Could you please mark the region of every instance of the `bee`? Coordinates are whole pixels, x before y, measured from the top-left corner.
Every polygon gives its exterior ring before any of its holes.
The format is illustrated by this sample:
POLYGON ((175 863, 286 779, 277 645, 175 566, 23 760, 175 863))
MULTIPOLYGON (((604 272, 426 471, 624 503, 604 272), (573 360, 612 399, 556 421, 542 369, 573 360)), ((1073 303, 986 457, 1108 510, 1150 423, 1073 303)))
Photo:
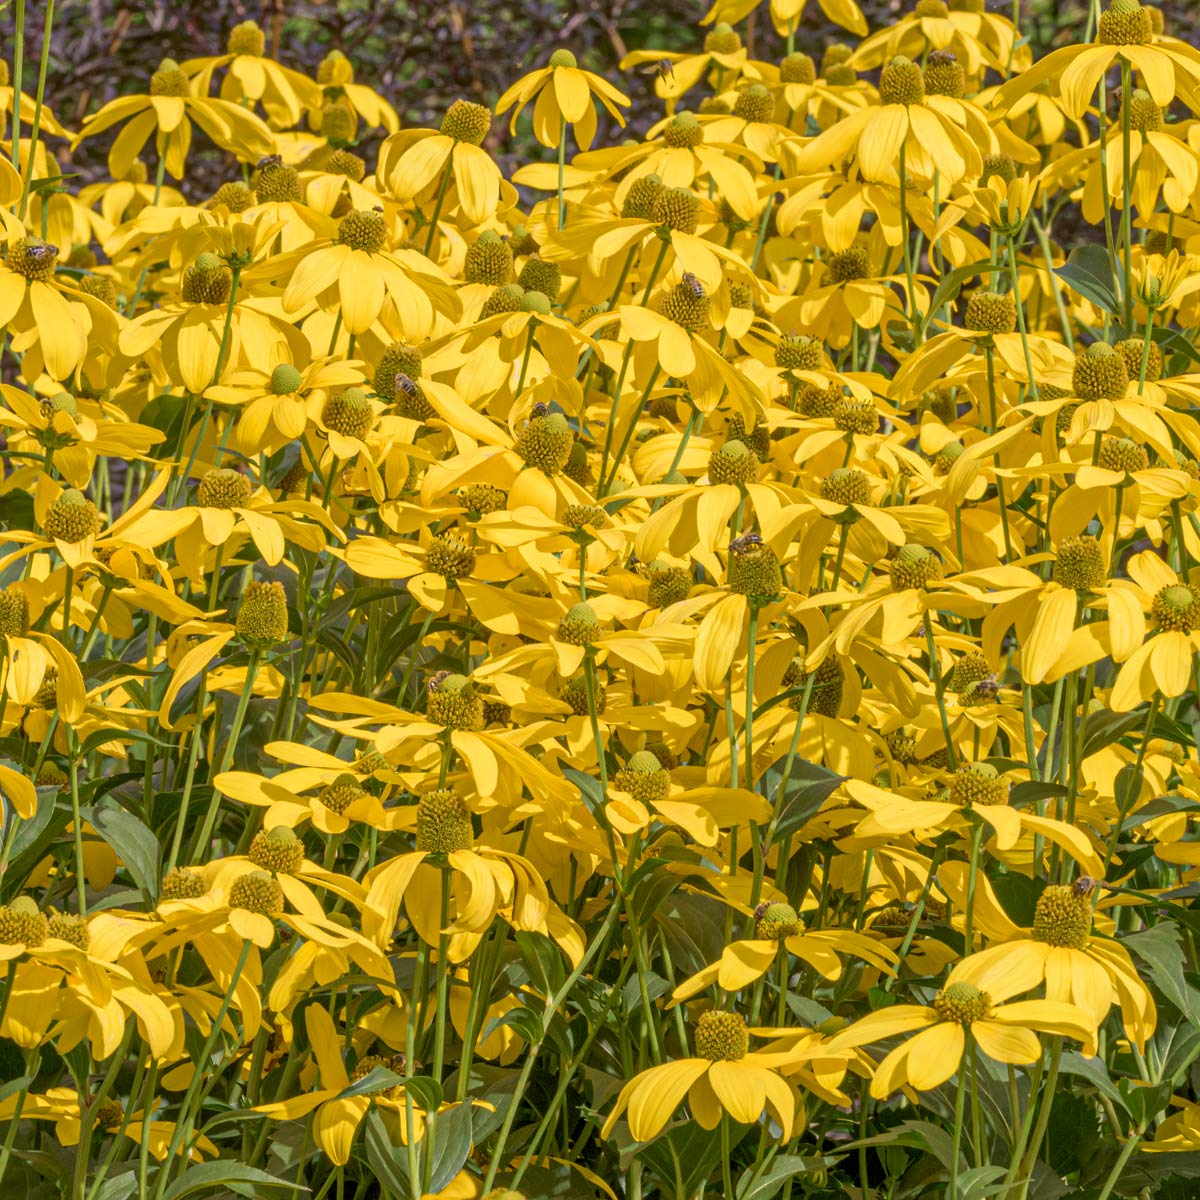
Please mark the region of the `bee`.
POLYGON ((56 246, 48 243, 36 243, 26 247, 24 252, 27 258, 31 259, 35 262, 50 261, 58 255, 60 249, 56 246))
POLYGON ((997 675, 992 674, 976 682, 971 689, 973 696, 986 697, 993 700, 997 698, 1001 685, 997 675))
POLYGON ((546 416, 549 412, 549 406, 545 403, 539 401, 532 406, 530 412, 530 420, 546 416))
POLYGON ((395 386, 411 397, 419 391, 417 384, 407 375, 402 373, 398 373, 395 377, 395 386))
POLYGON ((763 543, 761 536, 757 533, 748 533, 733 539, 730 543, 730 552, 736 555, 749 553, 761 547, 763 543))
POLYGON ((682 277, 681 281, 681 285, 687 289, 695 298, 699 299, 704 297, 705 293, 704 287, 698 278, 693 274, 689 272, 685 272, 682 277))
POLYGON ((1079 879, 1075 880, 1071 886, 1074 894, 1080 896, 1086 896, 1090 894, 1096 886, 1096 881, 1090 877, 1082 875, 1079 879))
POLYGON ((281 165, 283 160, 281 156, 277 154, 269 154, 259 159, 256 164, 256 169, 261 170, 269 166, 274 166, 281 165))
POLYGON ((664 58, 641 68, 641 73, 647 76, 656 76, 661 80, 674 80, 672 61, 664 58))

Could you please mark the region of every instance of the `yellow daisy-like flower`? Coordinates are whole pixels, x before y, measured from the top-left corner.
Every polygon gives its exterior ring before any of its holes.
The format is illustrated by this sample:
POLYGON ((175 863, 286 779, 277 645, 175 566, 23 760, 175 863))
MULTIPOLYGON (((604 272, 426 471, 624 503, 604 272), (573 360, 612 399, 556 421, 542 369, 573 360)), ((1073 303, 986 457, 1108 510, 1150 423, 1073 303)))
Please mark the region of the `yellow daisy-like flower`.
POLYGON ((192 138, 192 121, 218 146, 244 162, 252 162, 274 151, 274 137, 260 118, 232 100, 213 98, 194 88, 182 68, 173 59, 164 59, 154 74, 147 93, 117 97, 86 119, 73 144, 96 136, 123 122, 125 126, 109 151, 109 168, 113 178, 123 178, 151 135, 155 135, 158 158, 173 178, 182 179, 192 138))
POLYGON ((550 148, 558 146, 568 126, 572 127, 577 144, 584 150, 590 148, 596 134, 597 120, 593 96, 620 126, 625 126, 621 108, 630 106, 629 98, 602 78, 578 66, 575 56, 570 50, 560 49, 553 52, 547 66, 527 74, 503 93, 496 104, 495 111, 499 116, 515 105, 509 131, 515 131, 517 120, 525 106, 536 98, 533 116, 533 132, 538 141, 550 148))
POLYGON ((696 1121, 704 1129, 716 1129, 724 1113, 743 1124, 757 1123, 766 1111, 779 1126, 784 1143, 790 1138, 799 1105, 797 1095, 779 1070, 785 1065, 798 1065, 815 1057, 838 1058, 829 1048, 816 1048, 802 1043, 781 1052, 751 1051, 745 1018, 734 1012, 711 1011, 701 1015, 693 1033, 696 1056, 675 1060, 647 1069, 625 1084, 600 1134, 607 1139, 621 1116, 628 1113, 629 1131, 635 1142, 649 1141, 658 1133, 686 1098, 696 1121))
POLYGON ((284 128, 296 125, 305 110, 319 107, 322 101, 322 90, 319 84, 296 71, 283 66, 265 54, 265 35, 255 22, 247 20, 231 29, 225 54, 186 60, 179 66, 199 95, 207 96, 210 92, 212 78, 216 69, 227 68, 219 91, 222 99, 251 110, 260 102, 273 126, 284 128))
POLYGON ((255 277, 287 278, 281 302, 285 313, 298 313, 314 304, 330 307, 336 302, 346 331, 354 336, 367 332, 386 313, 399 335, 410 341, 423 341, 432 332, 438 312, 453 321, 459 313, 459 303, 448 278, 424 256, 409 248, 389 249, 393 234, 381 208, 367 212, 351 212, 341 219, 335 238, 321 240, 267 262, 255 277))
POLYGON ((1083 1043, 1085 1055, 1095 1054, 1095 1031, 1084 1012, 1072 1004, 1048 1000, 1004 1002, 1023 989, 1001 979, 990 981, 992 990, 984 990, 969 982, 955 980, 953 974, 929 1005, 893 1005, 864 1017, 827 1042, 828 1053, 844 1052, 903 1034, 916 1034, 887 1054, 874 1073, 869 1089, 872 1096, 880 1100, 905 1087, 924 1092, 936 1088, 961 1069, 969 1038, 991 1059, 1013 1065, 1028 1065, 1039 1060, 1043 1050, 1036 1033, 1070 1037, 1083 1043))

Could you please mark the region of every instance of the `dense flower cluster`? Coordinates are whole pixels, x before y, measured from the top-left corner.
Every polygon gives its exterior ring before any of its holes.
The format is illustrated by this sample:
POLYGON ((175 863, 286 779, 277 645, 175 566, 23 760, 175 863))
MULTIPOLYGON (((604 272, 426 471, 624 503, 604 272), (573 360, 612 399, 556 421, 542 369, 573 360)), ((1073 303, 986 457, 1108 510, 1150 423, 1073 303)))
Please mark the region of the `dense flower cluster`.
POLYGON ((813 60, 792 48, 803 3, 716 0, 702 54, 634 51, 665 111, 643 139, 620 140, 627 95, 559 47, 490 106, 459 99, 436 128, 400 129, 395 113, 335 50, 312 79, 269 58, 257 24, 238 24, 220 57, 173 61, 68 132, 15 68, 0 103, 22 134, 0 160, 3 484, 0 488, 0 1183, 3 1193, 162 1200, 200 1193, 411 1198, 894 1196, 1185 1195, 1200 1142, 1195 812, 1200 811, 1200 124, 1200 55, 1136 0, 1094 5, 1080 41, 1035 62, 1019 27, 978 0, 925 0, 873 35, 851 0, 821 0, 825 14, 859 39, 813 60), (53 155, 64 138, 105 138, 111 179, 72 192, 53 155), (505 177, 493 158, 499 116, 526 123, 548 156, 505 177), (228 155, 230 178, 209 196, 188 187, 188 155, 199 138, 228 155), (788 45, 780 62, 750 57, 737 26, 768 16, 788 45))

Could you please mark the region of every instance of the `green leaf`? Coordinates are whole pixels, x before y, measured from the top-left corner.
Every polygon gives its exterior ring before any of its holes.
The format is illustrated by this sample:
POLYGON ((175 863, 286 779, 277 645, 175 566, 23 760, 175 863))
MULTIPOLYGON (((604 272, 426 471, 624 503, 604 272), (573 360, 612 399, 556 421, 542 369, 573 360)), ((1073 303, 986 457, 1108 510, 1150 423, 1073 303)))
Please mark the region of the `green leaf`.
POLYGON ((755 1178, 751 1173, 744 1173, 735 1189, 737 1200, 769 1200, 780 1191, 785 1181, 801 1174, 819 1171, 833 1164, 836 1160, 830 1157, 818 1156, 780 1155, 775 1158, 770 1167, 755 1178))
POLYGON ((1069 792, 1066 786, 1054 783, 1033 780, 1029 780, 1018 784, 1013 787, 1010 794, 1010 806, 1018 808, 1023 808, 1044 800, 1061 797, 1065 797, 1069 792))
POLYGON ((639 1156, 666 1185, 665 1193, 669 1195, 693 1196, 713 1172, 720 1158, 720 1140, 693 1121, 689 1121, 675 1125, 639 1152, 639 1156))
POLYGON ((113 806, 93 808, 90 819, 93 827, 120 857, 133 880, 149 901, 157 897, 161 874, 159 841, 143 822, 125 809, 113 806))
MULTIPOLYGON (((949 1171, 954 1158, 954 1144, 951 1136, 944 1128, 927 1121, 911 1120, 903 1122, 893 1129, 881 1134, 845 1144, 841 1149, 848 1151, 863 1147, 875 1147, 895 1144, 921 1150, 934 1156, 949 1171)), ((960 1167, 962 1162, 960 1150, 960 1167)))
POLYGON ((1098 1057, 1086 1058, 1076 1051, 1065 1051, 1060 1058, 1060 1073, 1081 1077, 1089 1082, 1101 1093, 1116 1105, 1124 1109, 1124 1099, 1109 1075, 1103 1062, 1098 1057))
POLYGON ((394 1146, 389 1137, 380 1113, 372 1108, 364 1122, 364 1143, 370 1168, 380 1185, 395 1196, 407 1196, 410 1190, 406 1151, 402 1148, 394 1146))
POLYGON ((61 1195, 66 1196, 70 1194, 71 1180, 65 1166, 58 1158, 44 1151, 25 1150, 14 1148, 13 1156, 25 1162, 43 1178, 56 1181, 61 1195))
POLYGON ((1114 782, 1114 796, 1119 812, 1127 813, 1132 808, 1141 792, 1144 780, 1144 771, 1142 767, 1136 764, 1127 764, 1120 769, 1114 782))
POLYGON ((580 790, 583 799, 590 811, 594 812, 603 806, 604 798, 600 783, 596 779, 573 767, 563 767, 562 774, 580 790))
POLYGON ((1172 921, 1162 921, 1142 932, 1129 935, 1122 939, 1123 944, 1141 959, 1147 966, 1150 979, 1164 996, 1185 1016, 1194 1023, 1200 1023, 1200 993, 1186 982, 1183 972, 1184 953, 1180 944, 1178 927, 1172 921))
POLYGON ((1169 1082, 1156 1085, 1147 1085, 1133 1080, 1123 1079, 1118 1082, 1117 1086, 1123 1098, 1125 1107, 1139 1127, 1146 1128, 1152 1120, 1165 1110, 1169 1102, 1173 1089, 1169 1082))
POLYGON ((935 315, 947 303, 957 298, 962 289, 963 284, 971 279, 992 271, 993 265, 989 260, 982 260, 955 269, 942 277, 931 299, 927 310, 930 315, 935 315))
POLYGON ((1074 290, 1111 315, 1117 315, 1119 306, 1112 265, 1106 248, 1092 244, 1078 247, 1072 250, 1063 266, 1055 269, 1055 273, 1074 290))
POLYGON ((436 1138, 430 1137, 425 1140, 424 1146, 435 1143, 428 1191, 435 1195, 443 1190, 457 1174, 465 1162, 472 1148, 472 1104, 466 1101, 438 1114, 436 1122, 436 1138))
POLYGON ((1089 714, 1085 726, 1082 758, 1087 759, 1125 734, 1144 725, 1145 719, 1144 713, 1138 711, 1118 713, 1106 710, 1089 714))
POLYGON ((38 789, 38 804, 34 815, 27 820, 20 821, 14 834, 9 867, 4 877, 5 881, 12 880, 10 887, 20 890, 22 882, 36 861, 42 857, 56 837, 65 830, 72 816, 65 802, 60 803, 57 788, 38 789))
POLYGON ((1122 832, 1158 817, 1187 809, 1194 809, 1195 801, 1172 792, 1152 799, 1125 818, 1121 826, 1122 832))
POLYGON ((0 1086, 0 1102, 13 1095, 29 1087, 35 1081, 36 1075, 27 1074, 18 1078, 10 1080, 0 1086))
MULTIPOLYGON (((777 842, 787 835, 803 827, 817 813, 828 798, 845 778, 818 764, 794 760, 781 803, 777 798, 776 805, 779 815, 773 840, 777 842)), ((766 786, 772 787, 769 778, 766 786)))
POLYGON ((93 1200, 126 1200, 137 1193, 136 1171, 132 1169, 106 1179, 102 1186, 93 1195, 93 1200))
POLYGON ((958 1190, 956 1194, 963 1200, 982 1200, 989 1196, 996 1195, 1005 1190, 1004 1178, 1006 1174, 1006 1168, 998 1165, 987 1165, 973 1168, 960 1174, 958 1181, 958 1190))
POLYGON ((255 1197, 267 1194, 274 1189, 283 1189, 293 1192, 308 1190, 296 1183, 275 1177, 260 1169, 228 1160, 217 1160, 187 1167, 166 1192, 164 1200, 176 1200, 203 1191, 217 1189, 243 1196, 255 1197))
POLYGON ((403 1076, 399 1075, 385 1067, 375 1066, 365 1075, 350 1084, 338 1094, 337 1099, 343 1099, 355 1096, 370 1094, 388 1089, 403 1084, 403 1076))
POLYGON ((436 1112, 443 1100, 444 1096, 443 1089, 432 1077, 416 1076, 403 1081, 406 1091, 412 1094, 419 1106, 427 1112, 436 1112))

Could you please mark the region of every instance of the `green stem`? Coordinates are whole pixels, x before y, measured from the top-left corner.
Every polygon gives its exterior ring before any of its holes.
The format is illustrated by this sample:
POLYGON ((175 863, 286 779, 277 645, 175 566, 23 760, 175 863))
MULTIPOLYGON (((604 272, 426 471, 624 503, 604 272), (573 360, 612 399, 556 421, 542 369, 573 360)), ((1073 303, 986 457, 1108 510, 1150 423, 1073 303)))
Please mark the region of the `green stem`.
POLYGON ((930 680, 934 688, 946 746, 948 766, 952 772, 957 766, 957 757, 953 743, 945 702, 944 685, 941 675, 933 636, 931 619, 928 609, 923 613, 923 622, 929 663, 928 667, 930 680))
POLYGON ((661 366, 656 363, 634 411, 631 413, 629 422, 613 460, 611 474, 606 482, 602 481, 598 486, 597 495, 603 497, 615 482, 621 463, 635 432, 639 418, 649 400, 651 392, 656 383, 661 372, 661 366))
POLYGON ((20 160, 20 113, 23 84, 23 69, 25 50, 25 0, 15 0, 14 23, 14 37, 12 83, 13 92, 12 103, 13 122, 12 137, 12 163, 19 174, 22 170, 20 160))
MULTIPOLYGON (((1125 330, 1133 331, 1132 247, 1131 178, 1131 112, 1132 68, 1128 59, 1121 56, 1121 98, 1123 199, 1122 222, 1122 239, 1124 254, 1124 286, 1123 291, 1125 330)), ((1108 177, 1102 176, 1106 188, 1108 177)))
POLYGON ((221 802, 221 795, 215 784, 216 777, 228 771, 232 763, 250 699, 253 693, 261 652, 258 648, 250 650, 245 679, 233 720, 217 767, 210 778, 213 794, 197 837, 192 845, 189 857, 194 863, 209 843, 221 802))
POLYGON ((561 129, 558 145, 557 168, 557 191, 558 197, 557 220, 557 228, 561 231, 565 222, 564 187, 565 156, 567 132, 567 123, 564 118, 561 122, 561 129))
POLYGON ((190 1139, 195 1120, 191 1111, 203 1083, 211 1076, 213 1054, 231 1005, 234 992, 248 960, 253 943, 243 938, 240 954, 202 1050, 194 1061, 197 1065, 179 1110, 179 1114, 163 1166, 160 1170, 155 1191, 156 1200, 164 1193, 172 1167, 182 1146, 190 1139))
POLYGON ((431 252, 440 216, 451 176, 451 165, 452 159, 448 158, 442 174, 433 214, 431 219, 424 249, 424 253, 427 257, 431 256, 431 252))
POLYGON ((69 770, 72 811, 77 902, 79 917, 87 917, 86 887, 86 874, 83 847, 83 821, 80 802, 78 770, 79 764, 77 740, 73 731, 69 731, 68 742, 70 751, 69 770))
POLYGON ((923 339, 922 325, 916 306, 915 280, 907 203, 906 162, 906 152, 905 141, 900 144, 898 170, 901 231, 908 303, 908 318, 913 331, 916 344, 920 345, 923 339))
MULTIPOLYGON (((54 16, 55 0, 48 0, 42 34, 42 45, 34 115, 31 131, 29 158, 25 168, 23 186, 19 210, 19 220, 24 221, 28 205, 37 150, 39 142, 46 80, 47 76, 54 16)), ((14 146, 19 143, 19 127, 14 126, 14 146)), ((17 103, 17 95, 14 93, 14 111, 17 103)))

